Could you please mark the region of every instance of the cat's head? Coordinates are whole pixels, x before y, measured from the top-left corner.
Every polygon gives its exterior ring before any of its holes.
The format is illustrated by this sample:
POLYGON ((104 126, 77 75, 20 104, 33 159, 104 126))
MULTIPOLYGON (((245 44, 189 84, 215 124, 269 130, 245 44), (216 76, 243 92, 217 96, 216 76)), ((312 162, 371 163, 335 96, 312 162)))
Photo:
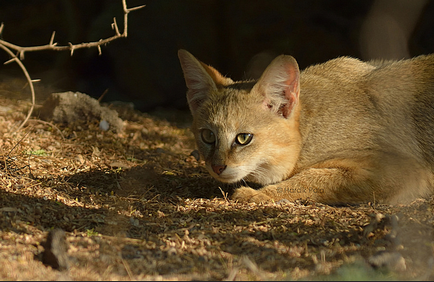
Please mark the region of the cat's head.
POLYGON ((235 82, 223 76, 215 69, 199 61, 187 51, 179 50, 178 54, 188 89, 187 96, 188 103, 193 117, 193 124, 192 128, 199 151, 205 160, 207 169, 213 177, 223 182, 232 183, 244 180, 267 184, 280 181, 289 175, 294 167, 300 150, 300 137, 298 129, 299 97, 299 71, 298 66, 294 58, 290 56, 279 56, 270 64, 257 82, 249 81, 235 82))

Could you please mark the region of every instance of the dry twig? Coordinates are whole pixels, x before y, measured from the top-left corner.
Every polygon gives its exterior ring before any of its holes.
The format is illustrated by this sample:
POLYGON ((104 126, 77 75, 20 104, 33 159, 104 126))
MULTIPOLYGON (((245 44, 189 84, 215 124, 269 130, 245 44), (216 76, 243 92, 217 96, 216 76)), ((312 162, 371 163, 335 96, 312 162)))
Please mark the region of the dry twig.
MULTIPOLYGON (((57 42, 54 42, 55 32, 53 32, 49 43, 45 45, 25 47, 19 46, 0 39, 0 47, 8 53, 13 58, 5 63, 5 64, 16 61, 25 75, 29 85, 32 97, 32 105, 25 120, 22 123, 15 132, 21 129, 25 125, 32 113, 35 105, 35 94, 33 84, 36 80, 32 80, 21 60, 23 60, 25 52, 48 50, 60 51, 69 50, 72 56, 76 49, 96 47, 101 56, 101 46, 106 44, 118 38, 127 37, 128 23, 128 14, 132 11, 143 8, 146 5, 139 6, 132 8, 127 8, 126 0, 122 0, 124 16, 124 28, 123 33, 120 33, 115 16, 111 26, 115 31, 115 35, 105 39, 100 39, 99 41, 77 44, 68 43, 70 44, 67 46, 57 46, 57 42), (10 50, 14 50, 18 53, 16 55, 10 50)), ((4 27, 3 22, 0 26, 0 36, 4 27)))
MULTIPOLYGON (((15 132, 22 128, 28 120, 30 117, 33 111, 35 104, 35 95, 33 83, 40 80, 32 80, 24 65, 18 57, 9 49, 0 42, 0 48, 1 48, 7 52, 12 58, 4 63, 5 64, 11 63, 11 62, 15 61, 20 67, 25 75, 29 85, 31 93, 32 100, 32 104, 27 116, 23 122, 18 128, 15 132)), ((1 32, 2 28, 0 28, 1 32)))

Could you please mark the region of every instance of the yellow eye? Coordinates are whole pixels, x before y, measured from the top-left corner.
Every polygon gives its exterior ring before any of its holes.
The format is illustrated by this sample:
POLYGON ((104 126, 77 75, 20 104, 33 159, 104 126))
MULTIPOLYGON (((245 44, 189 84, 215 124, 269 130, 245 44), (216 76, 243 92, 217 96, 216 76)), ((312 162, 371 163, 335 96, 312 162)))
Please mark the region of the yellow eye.
POLYGON ((236 140, 235 140, 237 144, 241 145, 245 145, 249 144, 252 140, 253 136, 253 134, 247 133, 241 133, 236 136, 236 140))
POLYGON ((216 140, 215 135, 211 130, 207 129, 203 129, 201 132, 201 137, 204 143, 211 144, 215 143, 216 140))

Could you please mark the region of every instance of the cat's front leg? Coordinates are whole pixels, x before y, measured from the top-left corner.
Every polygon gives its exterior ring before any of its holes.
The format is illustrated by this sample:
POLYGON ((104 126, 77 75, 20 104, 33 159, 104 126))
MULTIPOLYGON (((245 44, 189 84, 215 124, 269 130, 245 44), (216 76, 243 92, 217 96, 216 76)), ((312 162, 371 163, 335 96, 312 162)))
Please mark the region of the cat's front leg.
POLYGON ((234 193, 232 197, 232 200, 240 202, 256 203, 265 202, 270 202, 274 199, 273 198, 269 196, 262 192, 263 191, 253 189, 249 187, 242 187, 237 189, 234 193))
POLYGON ((294 189, 288 186, 289 183, 282 182, 278 184, 265 186, 264 188, 258 190, 248 187, 242 187, 237 189, 232 196, 232 200, 240 202, 255 203, 262 203, 275 201, 276 202, 284 199, 292 201, 299 199, 305 199, 312 198, 313 191, 298 189, 294 189))
POLYGON ((319 164, 318 167, 309 168, 301 171, 290 178, 281 182, 271 185, 266 186, 261 189, 257 190, 245 187, 240 188, 233 194, 232 199, 241 202, 253 202, 257 203, 261 202, 278 201, 284 199, 292 201, 299 199, 310 199, 324 203, 356 203, 371 200, 375 190, 378 190, 377 194, 381 192, 380 188, 374 189, 379 186, 375 181, 376 178, 372 175, 372 170, 367 170, 360 166, 356 162, 348 160, 335 161, 319 164))

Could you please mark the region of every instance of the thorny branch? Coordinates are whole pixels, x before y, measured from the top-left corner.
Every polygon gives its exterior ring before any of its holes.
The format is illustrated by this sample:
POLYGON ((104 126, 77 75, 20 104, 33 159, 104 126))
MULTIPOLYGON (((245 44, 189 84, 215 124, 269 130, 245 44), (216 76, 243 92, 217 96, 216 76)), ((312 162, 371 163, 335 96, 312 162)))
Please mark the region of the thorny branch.
POLYGON ((1 48, 7 52, 12 58, 3 64, 7 64, 14 61, 19 65, 25 75, 29 85, 31 93, 32 99, 32 104, 30 109, 25 119, 15 132, 19 130, 23 127, 30 117, 33 111, 35 104, 35 95, 33 83, 38 81, 40 80, 32 80, 24 65, 18 57, 9 49, 5 46, 0 43, 0 48, 1 48))
MULTIPOLYGON (((111 26, 115 31, 115 35, 105 39, 100 39, 99 41, 77 44, 73 44, 69 42, 69 46, 57 46, 57 42, 54 42, 55 32, 53 32, 49 43, 45 45, 25 47, 19 46, 0 39, 0 47, 8 53, 13 58, 3 64, 7 64, 15 61, 20 67, 25 75, 29 85, 32 97, 32 105, 25 120, 22 123, 15 132, 21 129, 26 123, 32 114, 35 104, 35 95, 33 83, 40 80, 32 80, 24 65, 21 61, 24 57, 25 52, 47 50, 62 51, 69 50, 72 56, 76 49, 96 47, 101 56, 101 46, 106 44, 118 38, 127 37, 128 23, 128 14, 132 11, 143 8, 146 5, 139 6, 132 8, 127 8, 126 0, 122 0, 124 16, 124 28, 123 33, 120 33, 115 16, 111 25, 111 26), (18 53, 15 54, 10 50, 14 50, 18 53)), ((3 22, 0 26, 0 36, 4 27, 3 22)))

